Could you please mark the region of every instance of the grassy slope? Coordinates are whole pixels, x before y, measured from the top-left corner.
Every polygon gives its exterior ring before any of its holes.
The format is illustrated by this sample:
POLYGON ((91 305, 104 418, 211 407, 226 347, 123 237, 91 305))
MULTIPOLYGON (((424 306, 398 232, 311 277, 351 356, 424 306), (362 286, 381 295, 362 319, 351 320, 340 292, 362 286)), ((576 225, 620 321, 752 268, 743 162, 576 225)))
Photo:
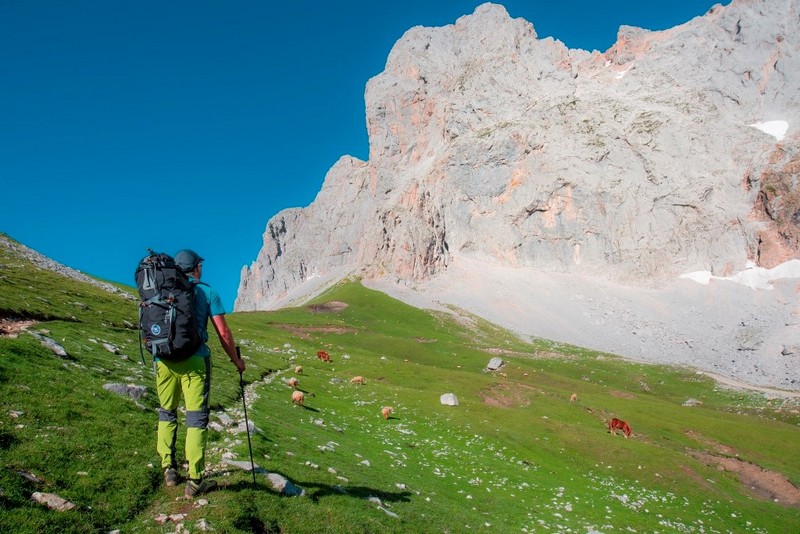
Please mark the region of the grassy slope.
MULTIPOLYGON (((252 439, 255 462, 306 489, 307 497, 279 497, 260 476, 258 489, 252 489, 250 474, 219 468, 219 452, 232 448, 242 461, 248 459, 246 438, 211 432, 210 464, 227 489, 210 495, 206 507, 176 499, 182 490, 164 488, 154 451, 155 405, 149 370, 140 365, 136 329, 135 303, 31 266, 0 248, 0 315, 45 319, 31 330, 45 329, 68 350, 71 360, 59 359, 26 334, 0 341, 0 532, 175 531, 175 524, 159 525, 152 519, 159 514, 184 513, 183 526, 197 532, 202 519, 219 532, 323 532, 612 531, 630 527, 642 532, 700 531, 783 532, 800 530, 798 510, 751 498, 732 474, 696 461, 688 451, 721 451, 785 474, 796 484, 800 481, 798 416, 756 396, 715 389, 713 383, 685 370, 627 363, 608 355, 542 342, 531 346, 481 320, 458 324, 448 316, 417 310, 353 283, 339 285, 318 300, 347 302, 349 307, 339 312, 313 313, 308 309, 230 315, 229 320, 248 360, 247 381, 259 382, 249 417, 261 429, 252 439), (51 512, 29 501, 32 491, 53 492, 79 505, 73 512, 51 512), (135 383, 149 387, 142 407, 102 389, 106 382, 135 383), (304 365, 299 387, 308 393, 305 409, 291 405, 285 382, 297 364, 304 365), (604 420, 617 415, 631 422, 636 439, 613 438, 605 431, 604 420), (487 362, 500 349, 507 363, 501 374, 482 372, 487 362), (459 407, 441 406, 439 396, 449 391, 458 395, 459 407), (321 363, 313 356, 322 347, 332 355, 332 364, 321 363), (101 342, 116 344, 129 359, 107 352, 101 342), (694 409, 680 406, 689 396, 704 401, 694 409), (396 408, 389 421, 379 415, 384 404, 396 408), (348 383, 355 374, 367 378, 363 387, 348 383), (35 474, 41 481, 28 481, 19 472, 35 474), (571 392, 579 393, 578 403, 567 400, 571 392)), ((233 414, 241 407, 237 374, 216 345, 212 404, 233 414)))

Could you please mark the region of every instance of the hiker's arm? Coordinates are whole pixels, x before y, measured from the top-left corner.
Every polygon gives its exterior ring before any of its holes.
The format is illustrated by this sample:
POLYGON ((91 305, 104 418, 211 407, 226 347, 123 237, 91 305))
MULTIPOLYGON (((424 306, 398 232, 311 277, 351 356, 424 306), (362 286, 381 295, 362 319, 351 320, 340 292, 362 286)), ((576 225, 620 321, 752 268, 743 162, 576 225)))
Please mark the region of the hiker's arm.
POLYGON ((232 333, 225 319, 224 315, 213 315, 211 319, 220 341, 223 348, 228 355, 231 361, 241 373, 245 370, 245 363, 237 354, 234 338, 232 333))

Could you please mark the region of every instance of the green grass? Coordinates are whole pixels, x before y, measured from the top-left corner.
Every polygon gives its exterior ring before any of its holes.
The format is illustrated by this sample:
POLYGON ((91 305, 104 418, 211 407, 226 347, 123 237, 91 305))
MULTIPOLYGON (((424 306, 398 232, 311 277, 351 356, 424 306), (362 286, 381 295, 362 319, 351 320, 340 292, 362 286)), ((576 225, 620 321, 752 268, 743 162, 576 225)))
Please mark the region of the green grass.
MULTIPOLYGON (((210 431, 209 466, 224 488, 207 496, 204 507, 179 498, 183 488, 164 488, 155 450, 156 401, 149 368, 141 365, 136 328, 136 302, 36 268, 0 247, 0 317, 38 319, 32 329, 60 342, 70 357, 58 358, 29 334, 0 338, 0 532, 175 532, 176 522, 157 523, 159 514, 182 514, 178 521, 190 532, 200 532, 204 523, 220 532, 612 532, 790 532, 800 530, 799 510, 751 495, 734 474, 696 460, 697 451, 735 457, 786 475, 796 486, 800 481, 800 419, 796 405, 719 387, 691 370, 631 363, 614 356, 540 340, 527 344, 508 332, 475 317, 418 310, 350 281, 336 286, 311 304, 341 301, 349 306, 338 312, 315 312, 309 307, 228 316, 248 364, 249 418, 260 429, 251 436, 254 459, 265 470, 282 474, 307 493, 301 497, 280 496, 260 473, 254 489, 250 473, 220 464, 222 453, 249 462, 246 434, 210 431), (75 511, 53 512, 31 501, 33 491, 55 493, 77 505, 75 511), (139 404, 102 389, 106 382, 141 384, 149 389, 139 404), (604 422, 615 415, 632 423, 634 439, 609 436, 604 422), (305 407, 293 406, 285 379, 296 375, 306 396, 305 407), (508 362, 498 373, 483 370, 495 354, 508 362), (441 406, 439 396, 455 392, 460 402, 458 407, 441 406), (320 362, 315 355, 320 348, 330 352, 332 363, 320 362), (387 421, 379 413, 388 404, 396 410, 387 421), (681 406, 688 397, 703 401, 699 407, 681 406), (366 377, 362 387, 348 382, 356 374, 366 377), (121 354, 110 353, 102 343, 114 344, 121 354)), ((237 374, 215 341, 212 405, 239 421, 242 404, 237 374)))

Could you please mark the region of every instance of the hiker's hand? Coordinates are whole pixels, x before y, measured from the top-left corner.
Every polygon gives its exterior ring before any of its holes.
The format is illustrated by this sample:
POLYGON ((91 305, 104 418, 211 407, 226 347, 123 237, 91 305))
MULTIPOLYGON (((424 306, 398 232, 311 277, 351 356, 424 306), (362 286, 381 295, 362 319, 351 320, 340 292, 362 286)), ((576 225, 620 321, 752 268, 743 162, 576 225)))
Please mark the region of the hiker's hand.
POLYGON ((244 360, 240 358, 236 358, 231 360, 234 365, 235 365, 239 372, 239 373, 243 373, 245 370, 246 366, 244 360))

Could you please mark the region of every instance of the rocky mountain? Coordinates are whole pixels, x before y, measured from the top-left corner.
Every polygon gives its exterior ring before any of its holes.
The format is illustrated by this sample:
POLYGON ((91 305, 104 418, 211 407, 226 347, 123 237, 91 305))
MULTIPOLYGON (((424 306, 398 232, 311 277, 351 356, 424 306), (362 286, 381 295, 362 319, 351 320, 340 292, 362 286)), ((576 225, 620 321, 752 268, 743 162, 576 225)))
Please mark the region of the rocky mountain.
POLYGON ((455 256, 466 255, 555 272, 605 274, 643 284, 674 277, 682 272, 707 269, 722 275, 742 269, 748 259, 768 268, 797 255, 800 248, 800 194, 797 183, 800 160, 796 125, 800 116, 800 4, 797 0, 775 1, 737 0, 677 27, 658 32, 622 26, 616 44, 604 53, 569 49, 557 40, 538 39, 532 23, 510 17, 502 6, 486 3, 448 27, 410 29, 390 52, 385 71, 368 82, 366 96, 370 154, 368 163, 345 155, 329 172, 315 201, 308 208, 283 210, 267 223, 262 251, 251 267, 243 269, 236 309, 265 309, 312 277, 345 271, 419 281, 442 273, 455 256))
POLYGON ((367 162, 344 155, 330 170, 316 199, 307 208, 282 210, 267 223, 262 250, 251 266, 243 268, 236 310, 270 309, 302 301, 329 283, 351 274, 423 288, 461 260, 546 273, 593 276, 649 288, 662 287, 685 272, 707 271, 722 278, 743 270, 748 264, 770 269, 800 255, 800 132, 800 0, 734 0, 727 6, 716 5, 705 15, 663 32, 621 26, 616 44, 605 52, 570 49, 553 38, 539 39, 531 22, 511 18, 501 5, 485 4, 447 27, 410 29, 393 47, 384 71, 368 82, 365 95, 370 151, 367 162))

